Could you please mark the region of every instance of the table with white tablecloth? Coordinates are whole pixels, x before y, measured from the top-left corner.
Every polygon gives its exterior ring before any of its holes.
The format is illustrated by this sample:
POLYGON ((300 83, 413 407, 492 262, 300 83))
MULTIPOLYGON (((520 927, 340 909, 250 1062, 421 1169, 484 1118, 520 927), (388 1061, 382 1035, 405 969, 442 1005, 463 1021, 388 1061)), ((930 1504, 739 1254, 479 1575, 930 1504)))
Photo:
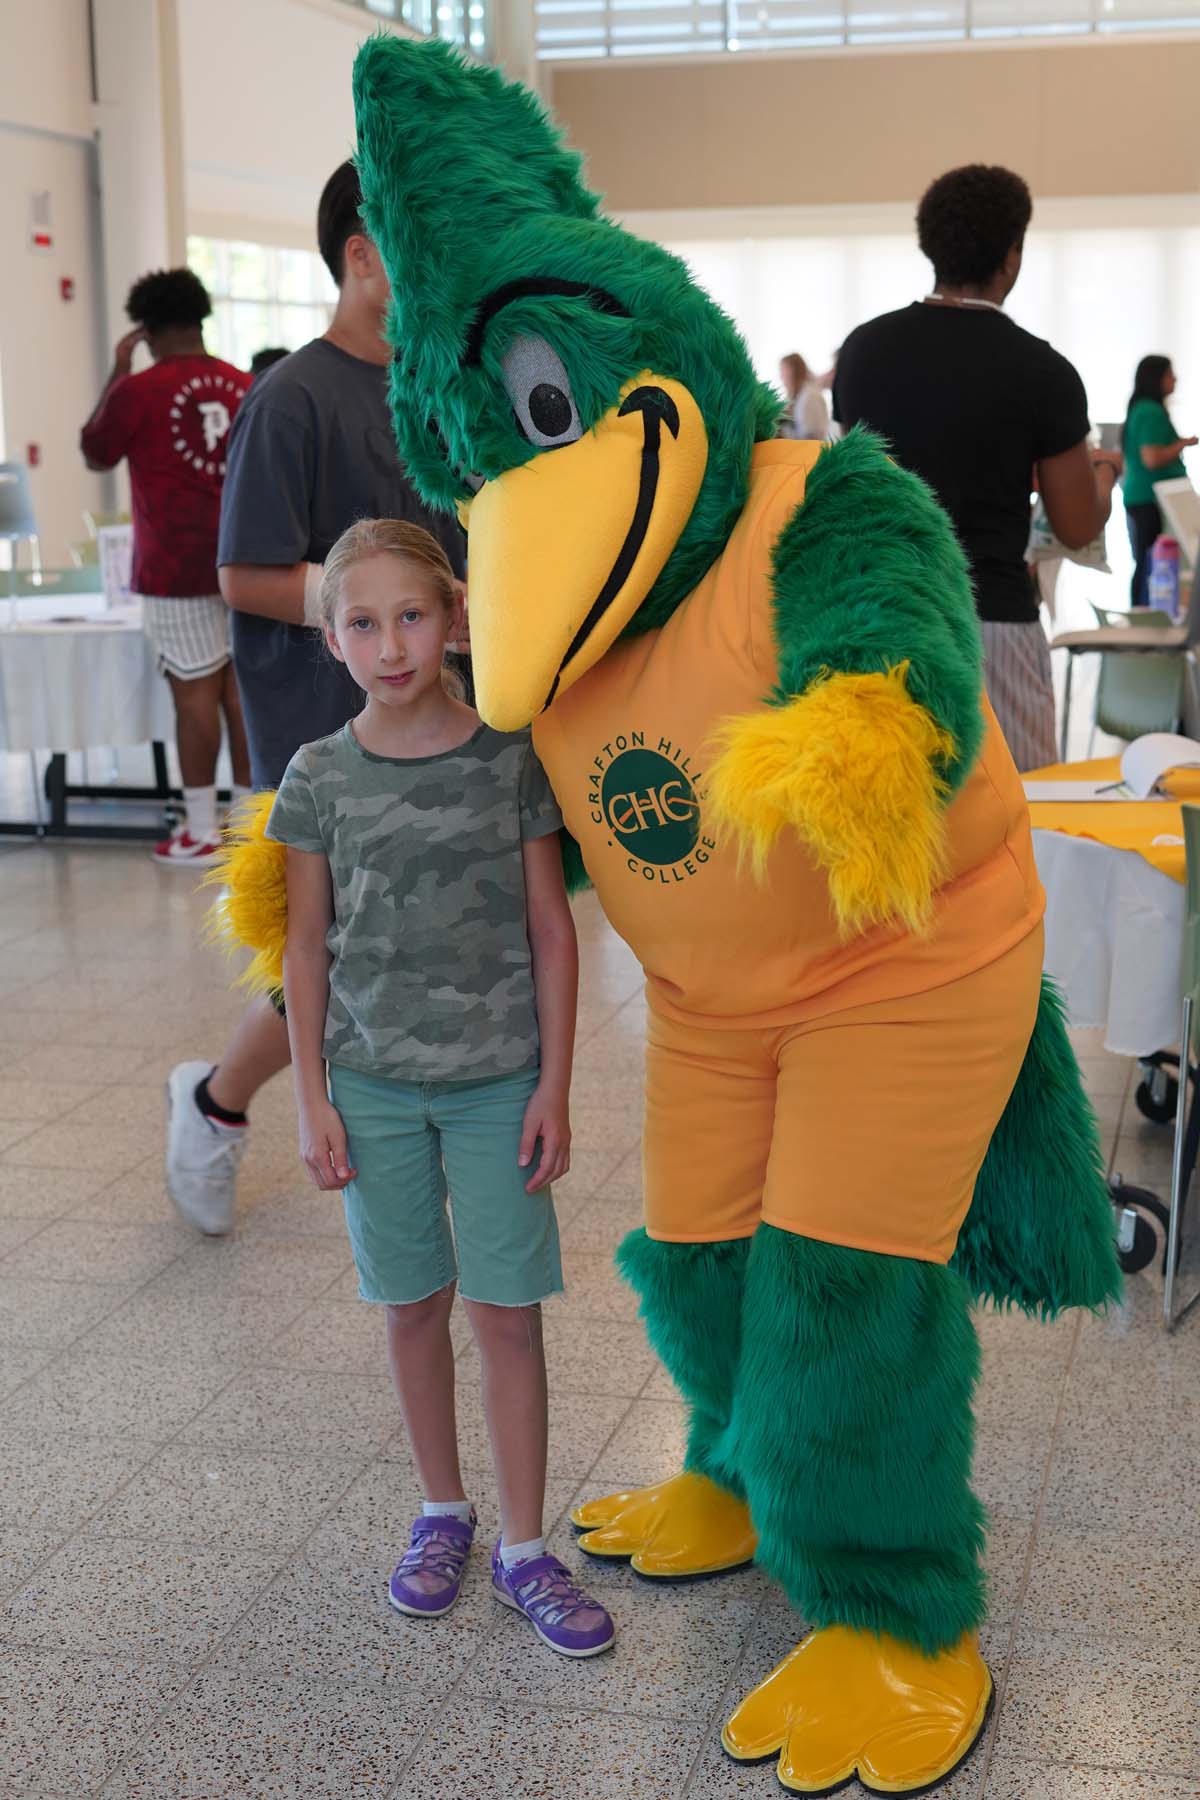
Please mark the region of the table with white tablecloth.
POLYGON ((32 824, 25 821, 0 822, 0 833, 23 835, 91 835, 145 838, 161 835, 162 825, 68 825, 66 812, 71 797, 168 801, 164 743, 175 731, 168 685, 158 671, 156 656, 143 631, 139 602, 109 610, 101 595, 58 595, 9 602, 0 596, 0 752, 50 752, 46 781, 50 820, 32 824), (156 784, 152 787, 70 788, 65 777, 67 752, 139 745, 154 745, 156 784))
POLYGON ((11 605, 0 596, 0 750, 10 752, 83 750, 98 746, 126 746, 171 736, 173 717, 168 686, 158 671, 155 653, 143 633, 140 603, 107 611, 102 596, 60 595, 44 600, 18 600, 14 625, 11 605))
POLYGON ((1178 1040, 1186 889, 1132 851, 1051 830, 1033 831, 1036 862, 1047 896, 1045 967, 1064 995, 1071 1025, 1103 1028, 1105 1048, 1117 1054, 1147 1057, 1178 1040))
POLYGON ((1178 1041, 1186 903, 1182 802, 1200 797, 1196 770, 1168 771, 1171 798, 1087 800, 1064 797, 1073 784, 1095 784, 1107 790, 1122 782, 1119 759, 1106 758, 1039 771, 1027 776, 1035 856, 1047 898, 1045 968, 1062 989, 1072 1025, 1103 1028, 1106 1048, 1117 1054, 1146 1057, 1178 1041), (1039 786, 1057 797, 1041 800, 1031 797, 1039 786))
POLYGON ((1047 898, 1045 967, 1063 993, 1071 1025, 1102 1028, 1106 1049, 1148 1063, 1136 1102, 1145 1115, 1165 1125, 1173 1115, 1176 1128, 1169 1207, 1159 1195, 1111 1175, 1109 1184, 1117 1219, 1122 1268, 1133 1273, 1161 1257, 1164 1274, 1164 1323, 1172 1329, 1194 1303, 1175 1309, 1175 1274, 1186 1199, 1200 1148, 1200 1084, 1194 1078, 1173 1089, 1180 1065, 1178 1051, 1189 1038, 1183 995, 1188 899, 1183 804, 1200 800, 1200 779, 1191 766, 1168 770, 1160 780, 1171 791, 1168 798, 1079 799, 1073 789, 1121 790, 1121 763, 1113 758, 1037 771, 1027 778, 1035 857, 1047 898), (1036 783, 1050 796, 1039 800, 1029 791, 1036 783))

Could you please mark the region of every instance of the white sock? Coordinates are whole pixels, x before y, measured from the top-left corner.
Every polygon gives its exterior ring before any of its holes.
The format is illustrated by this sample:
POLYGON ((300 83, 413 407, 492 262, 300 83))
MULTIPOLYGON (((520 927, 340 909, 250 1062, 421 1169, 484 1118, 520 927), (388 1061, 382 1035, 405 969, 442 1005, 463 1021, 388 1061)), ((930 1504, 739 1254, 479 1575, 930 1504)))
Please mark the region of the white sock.
POLYGON ((216 784, 208 786, 195 788, 184 787, 183 792, 187 818, 187 829, 192 839, 197 842, 213 841, 217 831, 216 808, 216 784))
POLYGON ((501 1563, 505 1569, 511 1569, 519 1563, 535 1559, 545 1555, 545 1544, 544 1537, 540 1537, 510 1546, 502 1542, 500 1548, 501 1563))
POLYGON ((422 1507, 423 1515, 437 1517, 452 1517, 465 1524, 470 1524, 473 1503, 466 1499, 459 1501, 436 1501, 424 1500, 422 1507))
POLYGON ((231 789, 231 805, 235 805, 239 802, 247 798, 255 791, 253 787, 233 783, 231 789))

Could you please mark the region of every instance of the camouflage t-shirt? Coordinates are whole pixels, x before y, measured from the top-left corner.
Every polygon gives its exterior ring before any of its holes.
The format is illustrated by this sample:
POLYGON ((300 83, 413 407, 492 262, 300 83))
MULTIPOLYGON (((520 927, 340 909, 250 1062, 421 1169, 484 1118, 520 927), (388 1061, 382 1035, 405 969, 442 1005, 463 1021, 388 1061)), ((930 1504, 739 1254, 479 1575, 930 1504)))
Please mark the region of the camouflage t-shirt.
POLYGON ((349 723, 338 732, 301 748, 287 767, 268 822, 267 836, 299 850, 324 853, 330 865, 336 913, 326 939, 332 959, 323 1055, 331 1062, 368 1073, 418 1081, 472 1079, 521 1071, 537 1063, 538 1045, 521 844, 559 829, 562 818, 527 731, 505 735, 482 724, 463 746, 425 758, 393 760, 363 750, 349 723))

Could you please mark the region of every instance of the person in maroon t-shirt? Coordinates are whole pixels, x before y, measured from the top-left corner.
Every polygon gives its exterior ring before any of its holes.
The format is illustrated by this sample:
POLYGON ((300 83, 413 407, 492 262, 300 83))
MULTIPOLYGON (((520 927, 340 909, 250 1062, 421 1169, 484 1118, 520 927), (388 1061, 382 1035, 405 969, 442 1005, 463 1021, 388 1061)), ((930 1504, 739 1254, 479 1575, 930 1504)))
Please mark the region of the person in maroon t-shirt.
POLYGON ((213 860, 219 843, 215 784, 223 715, 229 743, 235 789, 249 790, 249 763, 239 695, 231 659, 228 609, 219 595, 216 560, 220 504, 228 431, 251 377, 205 351, 201 325, 212 309, 205 286, 191 270, 183 268, 144 275, 131 289, 125 308, 135 327, 118 342, 110 378, 80 437, 87 467, 103 471, 128 458, 133 508, 132 590, 142 597, 145 629, 172 690, 187 816, 185 824, 154 850, 156 862, 193 867, 213 860), (153 365, 138 374, 131 373, 134 349, 144 341, 153 365))

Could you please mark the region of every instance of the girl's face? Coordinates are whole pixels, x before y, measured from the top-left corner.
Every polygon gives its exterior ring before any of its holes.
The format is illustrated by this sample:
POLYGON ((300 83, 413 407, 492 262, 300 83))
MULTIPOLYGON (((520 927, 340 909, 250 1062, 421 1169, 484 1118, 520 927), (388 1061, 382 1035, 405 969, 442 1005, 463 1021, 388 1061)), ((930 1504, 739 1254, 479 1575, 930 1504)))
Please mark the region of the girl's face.
POLYGON ((439 684, 447 639, 457 631, 457 610, 446 611, 431 578, 394 555, 383 553, 352 564, 344 576, 332 627, 326 630, 326 643, 370 698, 388 707, 408 706, 439 684))
POLYGON ((1163 377, 1162 392, 1164 399, 1173 394, 1176 388, 1176 378, 1173 367, 1168 367, 1163 377))

